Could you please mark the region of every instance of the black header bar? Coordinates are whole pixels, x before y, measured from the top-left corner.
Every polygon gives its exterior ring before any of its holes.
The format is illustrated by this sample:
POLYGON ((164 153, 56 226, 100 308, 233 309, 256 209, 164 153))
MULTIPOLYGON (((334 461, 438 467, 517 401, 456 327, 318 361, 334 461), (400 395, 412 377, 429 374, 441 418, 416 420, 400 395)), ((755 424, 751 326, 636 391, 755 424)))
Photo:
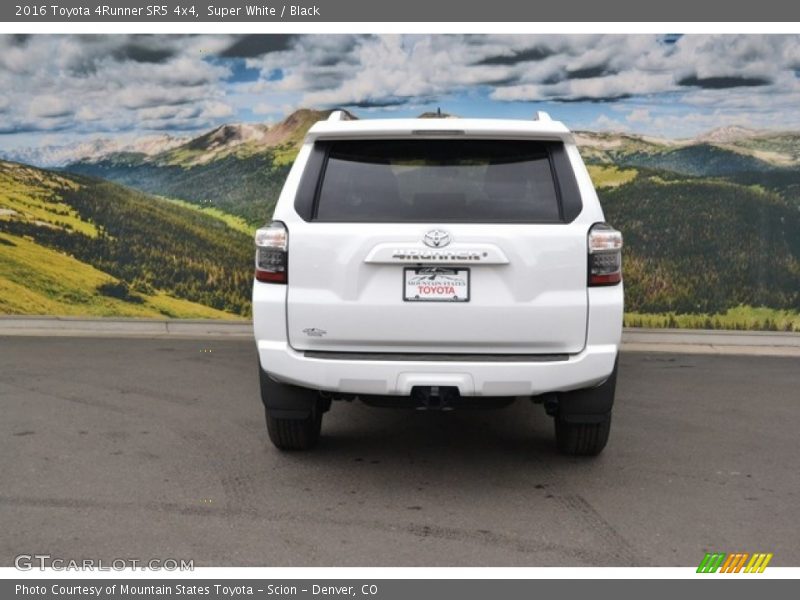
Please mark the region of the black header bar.
POLYGON ((667 2, 644 2, 640 0, 533 0, 405 0, 401 2, 381 0, 322 0, 292 3, 239 0, 192 1, 176 0, 13 0, 0 6, 0 19, 4 22, 129 22, 152 23, 243 22, 259 23, 280 22, 464 22, 472 23, 501 22, 687 22, 729 23, 778 22, 783 24, 800 21, 800 5, 784 0, 761 0, 756 4, 739 0, 671 0, 667 2))

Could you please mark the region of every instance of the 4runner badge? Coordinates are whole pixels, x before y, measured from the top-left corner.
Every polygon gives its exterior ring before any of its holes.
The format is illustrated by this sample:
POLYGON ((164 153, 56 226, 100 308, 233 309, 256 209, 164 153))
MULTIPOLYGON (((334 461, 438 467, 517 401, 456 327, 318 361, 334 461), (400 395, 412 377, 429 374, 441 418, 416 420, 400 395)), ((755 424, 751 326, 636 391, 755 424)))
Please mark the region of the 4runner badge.
POLYGON ((435 229, 426 233, 423 238, 423 242, 428 246, 434 248, 440 248, 449 245, 451 241, 451 237, 448 232, 440 229, 435 229))

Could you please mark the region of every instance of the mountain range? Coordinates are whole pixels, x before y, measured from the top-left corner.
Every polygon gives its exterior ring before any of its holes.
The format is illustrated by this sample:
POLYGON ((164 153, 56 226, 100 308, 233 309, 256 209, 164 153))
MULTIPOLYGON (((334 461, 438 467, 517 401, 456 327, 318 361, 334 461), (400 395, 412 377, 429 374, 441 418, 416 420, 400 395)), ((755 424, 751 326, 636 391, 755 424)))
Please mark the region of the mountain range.
MULTIPOLYGON (((241 217, 255 226, 268 219, 288 170, 307 130, 315 121, 328 117, 329 112, 301 109, 274 126, 256 125, 225 125, 178 145, 153 154, 126 151, 110 153, 73 162, 64 167, 69 171, 103 178, 150 193, 178 198, 204 206, 213 206, 241 217)), ((756 131, 740 127, 726 127, 709 132, 690 140, 670 140, 627 133, 576 132, 576 136, 581 152, 588 163, 661 170, 696 177, 729 177, 750 185, 760 185, 772 189, 794 185, 800 160, 800 134, 789 132, 756 131)))
MULTIPOLYGON (((248 232, 268 220, 284 180, 308 128, 331 112, 301 109, 277 124, 228 124, 191 138, 164 138, 138 143, 97 145, 80 150, 89 154, 49 171, 5 163, 0 169, 11 186, 33 186, 27 193, 50 199, 41 206, 16 205, 0 192, 0 233, 19 248, 31 243, 81 262, 114 278, 118 299, 138 297, 137 311, 159 294, 232 314, 246 315, 252 245, 248 232), (142 244, 148 251, 135 256, 114 243, 122 239, 142 244), (216 266, 213 255, 226 252, 226 259, 216 266), (178 238, 172 242, 157 236, 170 237, 173 230, 178 238), (174 260, 187 254, 198 260, 174 260), (149 243, 148 235, 156 235, 156 244, 149 243)), ((626 308, 633 313, 662 313, 719 314, 739 306, 766 307, 796 315, 779 327, 800 326, 800 154, 800 133, 722 127, 689 140, 671 140, 637 134, 581 131, 574 134, 602 200, 608 220, 623 231, 625 238, 626 308)), ((0 259, 12 247, 0 243, 0 259)), ((777 323, 768 319, 757 326, 775 327, 777 323)), ((0 304, 0 311, 22 310, 0 304)))
POLYGON ((745 171, 761 172, 800 167, 800 132, 784 132, 747 129, 743 127, 723 127, 702 134, 693 139, 673 140, 626 133, 576 132, 576 140, 585 159, 589 162, 623 164, 667 169, 686 174, 710 176, 745 171))
POLYGON ((0 150, 0 158, 10 162, 15 162, 45 168, 60 168, 74 162, 98 160, 117 154, 125 153, 136 154, 144 156, 152 156, 184 144, 192 138, 184 136, 174 136, 166 134, 152 134, 125 140, 103 137, 67 144, 26 147, 9 150, 0 150))
MULTIPOLYGON (((61 168, 71 164, 92 163, 119 160, 135 160, 150 161, 160 164, 203 164, 232 153, 253 154, 267 148, 300 142, 307 128, 317 120, 326 118, 330 111, 299 109, 277 124, 247 123, 225 124, 197 136, 175 136, 168 134, 151 134, 124 140, 104 137, 67 144, 0 150, 0 158, 43 168, 61 168)), ((753 129, 736 125, 716 128, 691 138, 671 139, 625 132, 604 132, 576 131, 576 139, 588 157, 606 158, 639 152, 657 154, 699 146, 711 146, 754 158, 772 165, 790 167, 800 163, 800 132, 753 129)), ((448 114, 422 113, 421 118, 458 118, 448 114)))
POLYGON ((239 216, 254 226, 261 224, 269 218, 286 176, 307 131, 316 121, 327 118, 330 112, 301 109, 274 126, 254 125, 224 125, 169 149, 150 155, 140 152, 116 152, 66 165, 65 170, 75 173, 103 178, 149 193, 180 199, 203 206, 212 206, 231 214, 239 216))

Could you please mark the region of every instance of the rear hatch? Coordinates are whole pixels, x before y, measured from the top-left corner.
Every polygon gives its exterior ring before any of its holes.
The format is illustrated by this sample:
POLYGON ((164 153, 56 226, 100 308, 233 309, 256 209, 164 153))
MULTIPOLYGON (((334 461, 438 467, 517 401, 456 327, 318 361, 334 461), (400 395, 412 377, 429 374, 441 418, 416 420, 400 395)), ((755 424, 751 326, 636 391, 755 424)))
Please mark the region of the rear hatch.
POLYGON ((299 350, 351 352, 525 354, 578 353, 585 345, 587 314, 587 225, 571 222, 564 209, 562 180, 572 173, 559 173, 555 154, 564 150, 561 142, 451 139, 385 139, 316 142, 319 170, 313 198, 304 219, 289 225, 288 332, 291 346, 299 350))

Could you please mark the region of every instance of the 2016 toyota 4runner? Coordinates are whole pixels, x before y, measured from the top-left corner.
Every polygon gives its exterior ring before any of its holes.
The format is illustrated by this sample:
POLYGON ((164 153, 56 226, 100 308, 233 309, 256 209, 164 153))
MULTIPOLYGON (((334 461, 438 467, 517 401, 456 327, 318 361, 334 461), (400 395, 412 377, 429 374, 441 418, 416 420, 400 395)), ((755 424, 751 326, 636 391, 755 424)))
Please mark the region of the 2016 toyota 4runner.
POLYGON ((540 112, 535 120, 445 119, 350 120, 345 112, 336 112, 310 129, 276 205, 273 222, 257 231, 253 312, 261 388, 269 436, 278 449, 305 449, 317 444, 323 416, 335 399, 359 399, 370 405, 444 409, 466 406, 499 406, 524 396, 542 404, 554 421, 558 449, 572 455, 596 455, 605 447, 609 434, 622 325, 621 234, 606 223, 595 190, 568 128, 540 112))

